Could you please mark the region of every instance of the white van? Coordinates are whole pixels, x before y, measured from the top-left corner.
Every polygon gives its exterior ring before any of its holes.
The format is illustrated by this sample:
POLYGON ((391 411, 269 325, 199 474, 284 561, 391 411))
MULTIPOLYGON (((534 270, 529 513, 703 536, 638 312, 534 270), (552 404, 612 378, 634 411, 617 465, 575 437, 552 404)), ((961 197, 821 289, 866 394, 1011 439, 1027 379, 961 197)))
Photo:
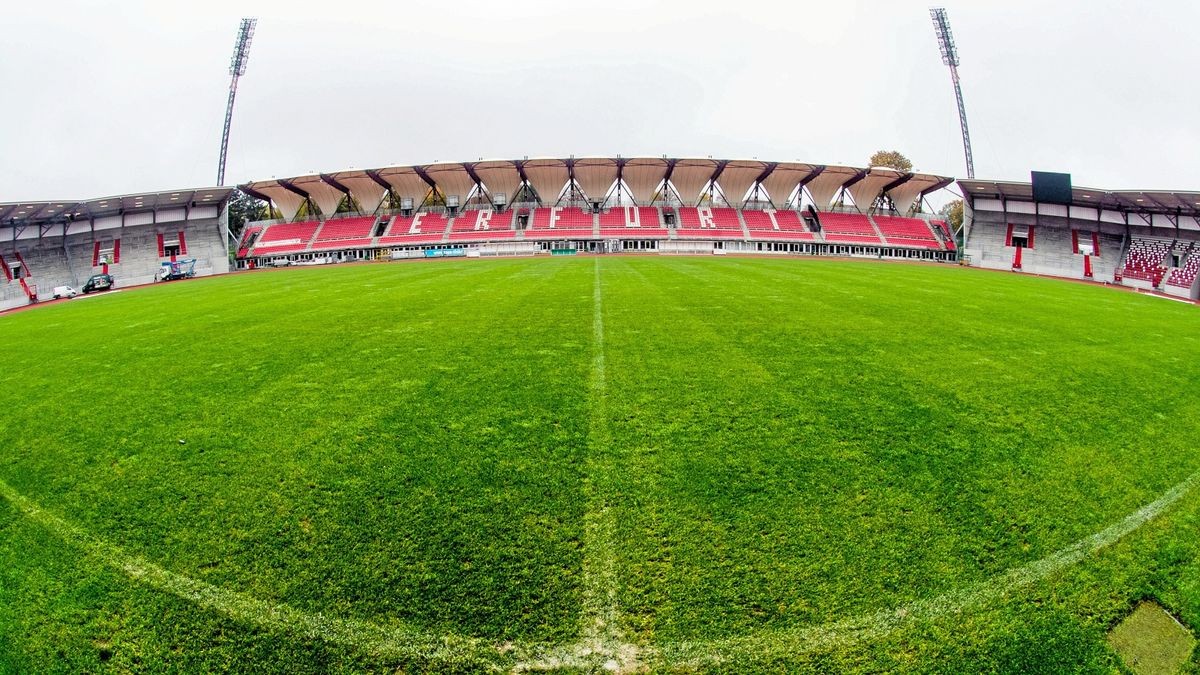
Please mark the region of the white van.
POLYGON ((74 298, 78 292, 69 286, 56 286, 53 290, 53 299, 68 298, 74 298))

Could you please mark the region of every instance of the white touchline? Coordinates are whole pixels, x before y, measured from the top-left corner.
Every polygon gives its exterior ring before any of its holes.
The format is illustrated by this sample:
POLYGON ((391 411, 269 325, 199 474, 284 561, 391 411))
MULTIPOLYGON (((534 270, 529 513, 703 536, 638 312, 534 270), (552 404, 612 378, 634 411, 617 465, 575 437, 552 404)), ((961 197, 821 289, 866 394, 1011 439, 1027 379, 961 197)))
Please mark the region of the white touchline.
MULTIPOLYGON (((1199 471, 1123 519, 1048 556, 969 587, 893 608, 821 625, 761 632, 743 637, 712 641, 672 643, 653 648, 622 642, 618 628, 612 624, 586 630, 584 640, 571 645, 524 643, 500 645, 480 639, 453 635, 438 636, 399 626, 383 626, 365 621, 325 616, 262 600, 172 572, 92 536, 76 526, 47 511, 0 479, 0 495, 20 512, 71 545, 137 581, 243 623, 353 647, 365 653, 381 656, 408 656, 437 661, 474 657, 500 663, 507 654, 516 672, 570 667, 593 668, 599 664, 611 670, 636 670, 640 657, 659 657, 671 666, 719 662, 738 655, 751 657, 801 653, 848 646, 884 636, 910 622, 933 619, 970 610, 1002 598, 1011 591, 1038 582, 1119 541, 1168 509, 1200 484, 1199 471)), ((586 608, 596 616, 617 618, 615 604, 586 608)), ((603 600, 616 599, 609 587, 600 589, 603 600)))
MULTIPOLYGON (((610 506, 611 490, 607 473, 612 470, 605 457, 611 448, 611 433, 608 426, 606 401, 607 393, 603 314, 603 301, 599 257, 594 260, 593 289, 593 353, 590 392, 592 400, 588 430, 585 486, 588 492, 588 507, 584 517, 584 549, 582 563, 582 582, 581 643, 569 651, 575 656, 598 662, 608 669, 625 669, 636 659, 635 647, 623 642, 621 634, 615 547, 615 519, 610 506)), ((571 661, 568 655, 561 654, 551 662, 571 661)))
POLYGON ((1115 543, 1158 516, 1200 484, 1200 471, 1167 490, 1157 499, 1097 533, 1082 539, 1050 555, 968 587, 898 607, 820 625, 788 629, 761 631, 749 636, 697 643, 682 642, 659 647, 659 651, 672 663, 694 663, 720 661, 735 655, 755 656, 782 653, 802 653, 846 646, 866 640, 878 639, 909 622, 933 619, 979 607, 999 599, 1013 591, 1036 583, 1115 543))
POLYGON ((333 617, 296 609, 285 604, 265 601, 172 572, 116 546, 97 539, 76 526, 45 510, 0 479, 0 495, 27 517, 53 533, 63 540, 135 580, 241 622, 269 629, 287 631, 302 637, 349 645, 365 652, 382 656, 416 656, 429 659, 442 660, 474 655, 496 655, 497 646, 482 640, 457 636, 436 636, 404 627, 381 626, 365 621, 333 617))

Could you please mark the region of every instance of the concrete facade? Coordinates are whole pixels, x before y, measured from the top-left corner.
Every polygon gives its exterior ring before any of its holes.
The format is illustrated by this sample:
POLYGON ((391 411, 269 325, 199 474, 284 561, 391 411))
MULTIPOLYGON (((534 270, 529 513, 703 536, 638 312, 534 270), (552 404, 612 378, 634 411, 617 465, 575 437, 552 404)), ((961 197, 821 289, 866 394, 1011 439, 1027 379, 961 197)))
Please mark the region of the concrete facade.
MULTIPOLYGON (((70 223, 41 228, 35 226, 9 231, 15 236, 0 243, 0 256, 9 267, 23 259, 22 277, 31 290, 35 287, 40 300, 50 299, 55 286, 69 285, 78 291, 89 276, 102 272, 102 260, 93 265, 97 246, 114 261, 108 265, 118 287, 152 283, 163 262, 171 259, 159 253, 158 239, 161 234, 165 243, 179 243, 181 231, 187 253, 180 252, 177 258, 196 258, 195 272, 197 276, 225 273, 231 269, 225 234, 225 220, 216 208, 193 210, 181 220, 143 224, 117 223, 115 227, 92 227, 92 223, 70 223), (119 240, 119 262, 116 249, 119 240)), ((26 290, 17 278, 0 277, 0 311, 30 303, 26 290)))

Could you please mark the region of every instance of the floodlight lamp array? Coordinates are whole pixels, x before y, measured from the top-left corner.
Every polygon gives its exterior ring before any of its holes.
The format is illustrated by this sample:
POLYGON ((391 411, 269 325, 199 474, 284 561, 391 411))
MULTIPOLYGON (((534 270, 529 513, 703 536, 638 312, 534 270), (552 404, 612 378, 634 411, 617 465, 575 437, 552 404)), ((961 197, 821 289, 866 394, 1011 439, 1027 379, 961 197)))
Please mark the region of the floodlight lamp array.
POLYGON ((944 8, 932 8, 930 11, 931 19, 937 35, 940 51, 944 65, 958 67, 959 59, 952 31, 944 8))

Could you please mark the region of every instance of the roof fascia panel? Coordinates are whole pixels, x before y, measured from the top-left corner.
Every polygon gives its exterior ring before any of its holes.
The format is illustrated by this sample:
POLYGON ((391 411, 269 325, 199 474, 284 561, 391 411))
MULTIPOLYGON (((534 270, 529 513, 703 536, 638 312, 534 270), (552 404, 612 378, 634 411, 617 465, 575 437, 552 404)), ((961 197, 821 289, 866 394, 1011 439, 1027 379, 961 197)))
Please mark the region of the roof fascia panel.
POLYGON ((514 163, 509 160, 489 160, 475 164, 473 170, 483 183, 488 193, 494 198, 500 194, 504 194, 506 202, 511 203, 519 190, 522 183, 521 176, 514 163))
POLYGON ((632 158, 625 161, 621 171, 622 180, 638 205, 649 205, 661 185, 669 165, 668 161, 663 158, 632 158))
POLYGON ((543 204, 552 205, 557 202, 569 179, 569 173, 568 168, 564 160, 556 159, 534 159, 525 162, 523 168, 528 181, 535 191, 543 204))
POLYGON ((732 161, 727 163, 716 181, 729 204, 737 208, 741 208, 751 187, 762 174, 766 166, 766 162, 756 161, 732 161))
POLYGON ((617 178, 618 168, 616 159, 598 158, 583 158, 574 161, 573 170, 575 181, 592 202, 604 202, 617 178))
POLYGON ((459 205, 466 204, 475 186, 475 181, 462 163, 446 163, 431 165, 424 167, 425 172, 437 185, 444 196, 459 196, 459 205))
POLYGON ((708 184, 719 166, 717 161, 710 159, 679 159, 675 164, 670 180, 681 200, 685 206, 696 206, 699 202, 700 193, 708 184))

